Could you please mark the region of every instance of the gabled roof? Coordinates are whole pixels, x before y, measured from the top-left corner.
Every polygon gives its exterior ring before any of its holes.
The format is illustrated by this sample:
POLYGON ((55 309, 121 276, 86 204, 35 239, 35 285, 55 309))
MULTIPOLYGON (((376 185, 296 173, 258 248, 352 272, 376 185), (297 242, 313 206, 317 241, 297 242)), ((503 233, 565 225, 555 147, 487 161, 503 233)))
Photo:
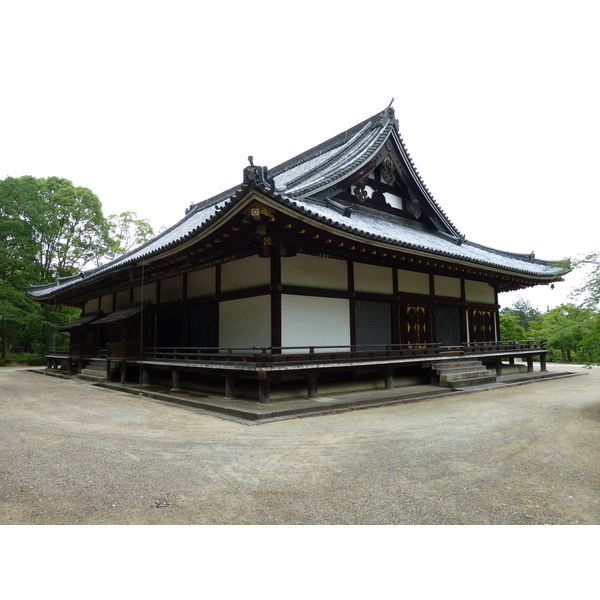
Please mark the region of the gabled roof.
POLYGON ((383 111, 313 148, 269 170, 252 165, 244 170, 244 180, 241 184, 214 197, 190 206, 183 219, 151 240, 106 264, 76 276, 62 279, 56 283, 31 287, 30 294, 39 299, 51 298, 76 289, 85 284, 158 256, 199 235, 235 209, 251 190, 256 190, 281 207, 316 223, 365 240, 387 244, 397 248, 530 277, 541 283, 556 279, 569 271, 552 265, 555 261, 537 260, 533 254, 523 255, 498 250, 467 241, 455 227, 430 193, 414 165, 399 133, 393 109, 389 107, 383 111), (384 211, 362 203, 340 199, 339 194, 344 187, 362 180, 390 154, 394 156, 395 167, 409 190, 412 201, 418 204, 427 218, 419 220, 391 210, 384 211))

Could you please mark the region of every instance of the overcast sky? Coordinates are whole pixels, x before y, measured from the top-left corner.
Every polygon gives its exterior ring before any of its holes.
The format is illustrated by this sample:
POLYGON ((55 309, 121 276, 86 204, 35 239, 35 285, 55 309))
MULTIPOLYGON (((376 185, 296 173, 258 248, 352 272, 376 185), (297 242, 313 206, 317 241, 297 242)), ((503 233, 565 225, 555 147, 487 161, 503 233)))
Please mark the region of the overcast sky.
MULTIPOLYGON (((438 203, 467 239, 505 250, 529 253, 552 260, 600 250, 596 234, 599 196, 596 177, 600 156, 600 98, 597 61, 600 54, 595 1, 506 1, 502 2, 394 1, 385 3, 228 1, 224 2, 181 1, 18 1, 1 4, 0 176, 61 176, 98 194, 106 215, 127 210, 149 219, 156 230, 179 221, 187 207, 239 183, 249 154, 257 164, 273 167, 384 109, 393 97, 401 133, 416 166, 438 203)), ((543 309, 563 302, 578 277, 572 275, 552 292, 546 287, 519 294, 543 309)), ((511 305, 516 294, 503 294, 500 302, 511 305)))

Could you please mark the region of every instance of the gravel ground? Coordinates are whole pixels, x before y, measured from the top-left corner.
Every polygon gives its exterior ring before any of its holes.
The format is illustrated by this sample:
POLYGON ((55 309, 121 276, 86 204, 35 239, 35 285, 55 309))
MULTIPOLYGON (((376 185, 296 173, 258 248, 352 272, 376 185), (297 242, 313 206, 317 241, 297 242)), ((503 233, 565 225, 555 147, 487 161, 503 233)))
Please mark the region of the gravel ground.
POLYGON ((600 524, 600 369, 582 376, 385 407, 249 426, 127 394, 101 389, 81 381, 56 379, 17 369, 0 369, 0 524, 600 524))

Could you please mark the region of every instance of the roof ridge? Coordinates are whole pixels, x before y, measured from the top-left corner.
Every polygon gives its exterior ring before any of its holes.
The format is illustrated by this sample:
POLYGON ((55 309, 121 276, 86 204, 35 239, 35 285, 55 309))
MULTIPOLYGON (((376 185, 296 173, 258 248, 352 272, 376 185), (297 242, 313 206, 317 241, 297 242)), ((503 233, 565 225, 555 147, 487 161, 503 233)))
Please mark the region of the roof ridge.
POLYGON ((346 142, 349 137, 353 137, 371 122, 381 118, 388 110, 387 108, 378 113, 323 142, 305 151, 270 169, 269 172, 273 177, 281 174, 288 170, 339 146, 346 142))

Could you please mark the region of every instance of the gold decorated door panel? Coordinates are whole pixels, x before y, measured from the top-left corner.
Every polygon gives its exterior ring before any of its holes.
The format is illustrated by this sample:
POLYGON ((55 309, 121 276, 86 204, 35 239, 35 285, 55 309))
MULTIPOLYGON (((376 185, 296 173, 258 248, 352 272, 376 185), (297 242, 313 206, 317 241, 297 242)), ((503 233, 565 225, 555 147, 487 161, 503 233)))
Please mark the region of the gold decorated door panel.
POLYGON ((470 326, 471 342, 490 342, 496 340, 494 322, 495 314, 493 310, 481 309, 472 309, 470 312, 470 326))
POLYGON ((406 320, 406 328, 405 337, 406 343, 413 345, 418 345, 427 343, 427 336, 428 332, 427 323, 427 306, 421 306, 407 305, 405 314, 406 320))

